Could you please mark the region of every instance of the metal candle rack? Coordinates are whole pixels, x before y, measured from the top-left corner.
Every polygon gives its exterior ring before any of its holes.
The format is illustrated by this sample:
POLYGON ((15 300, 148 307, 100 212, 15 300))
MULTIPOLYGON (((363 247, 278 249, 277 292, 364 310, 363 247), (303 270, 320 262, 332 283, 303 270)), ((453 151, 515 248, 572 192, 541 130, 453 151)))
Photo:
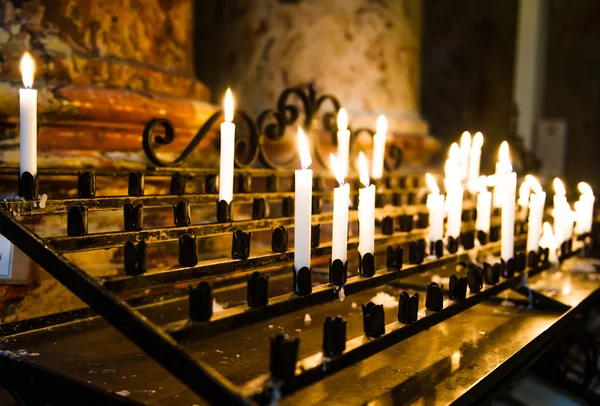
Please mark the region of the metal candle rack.
MULTIPOLYGON (((68 312, 0 326, 2 337, 92 316, 96 312, 191 389, 211 403, 228 404, 270 403, 273 396, 285 396, 421 332, 505 290, 519 288, 521 281, 548 267, 548 253, 516 253, 514 266, 477 266, 468 260, 472 249, 483 255, 498 252, 499 218, 493 218, 491 235, 476 235, 474 227, 474 206, 472 200, 465 201, 463 231, 460 240, 465 249, 460 251, 455 241, 446 250, 440 243, 432 244, 430 258, 425 242, 428 223, 427 210, 421 202, 425 194, 422 176, 396 170, 401 154, 398 150, 388 151, 388 173, 379 184, 376 215, 380 230, 376 237, 375 272, 359 274, 345 269, 336 283, 304 285, 301 294, 268 297, 269 273, 292 272, 293 250, 288 243, 288 228, 293 226, 293 191, 281 189, 280 182, 293 178, 293 170, 276 168, 263 147, 262 138, 276 139, 282 137, 284 127, 295 123, 300 117, 298 108, 287 103, 294 95, 304 108, 304 126, 309 127, 320 106, 329 100, 337 110, 339 103, 331 96, 318 97, 313 89, 288 89, 281 96, 277 109, 262 113, 255 123, 243 112, 237 113, 249 128, 250 138, 246 145, 250 155, 246 160, 236 159, 237 191, 231 205, 247 209, 252 219, 237 221, 229 208, 217 202, 217 170, 166 166, 183 163, 221 113, 215 113, 179 157, 170 163, 158 158, 151 135, 157 126, 164 127, 165 135, 154 140, 166 145, 176 137, 173 127, 167 120, 152 120, 144 131, 144 149, 155 166, 143 171, 82 171, 63 169, 40 169, 36 178, 30 176, 20 179, 19 189, 32 191, 28 200, 0 202, 0 232, 93 309, 68 312), (308 307, 321 305, 337 299, 342 285, 346 296, 437 268, 463 262, 469 269, 467 278, 453 278, 448 289, 433 283, 426 287, 426 311, 418 312, 420 295, 401 294, 397 321, 385 325, 382 308, 372 303, 363 304, 364 336, 346 340, 346 320, 328 317, 324 326, 323 352, 301 360, 297 360, 299 341, 282 336, 274 337, 271 344, 270 373, 237 387, 209 366, 192 356, 185 343, 286 314, 308 307), (119 297, 153 288, 175 291, 175 284, 189 283, 190 318, 160 326, 153 324, 134 308, 142 298, 124 300, 119 297), (123 247, 124 273, 95 279, 63 255, 68 253, 123 247), (243 277, 247 279, 247 304, 212 315, 212 287, 206 282, 225 275, 243 277), (67 214, 66 236, 42 238, 17 220, 16 213, 22 216, 67 214), (47 200, 42 208, 35 194, 44 191, 44 178, 55 175, 76 177, 77 197, 47 200), (198 240, 231 234, 231 258, 207 261, 198 258, 198 240), (123 210, 123 231, 93 233, 88 231, 88 212, 123 210), (149 269, 146 252, 148 247, 178 241, 178 267, 149 269), (96 179, 103 176, 128 178, 128 196, 96 197, 96 179), (145 211, 161 207, 173 207, 174 227, 148 228, 143 221, 145 211), (252 255, 252 232, 271 230, 271 253, 252 255), (215 205, 214 221, 206 224, 193 224, 189 206, 215 205), (164 195, 144 195, 145 182, 170 177, 169 193, 164 195), (202 193, 186 194, 186 183, 192 176, 205 187, 202 193), (281 213, 268 215, 267 206, 281 204, 281 213), (248 168, 258 157, 267 169, 248 168), (252 185, 255 179, 266 189, 258 192, 252 185), (475 249, 476 238, 484 243, 475 249)), ((332 214, 322 208, 332 200, 332 193, 324 190, 329 174, 316 171, 313 205, 312 255, 315 268, 321 263, 326 270, 332 246, 320 239, 320 224, 331 224, 332 214)), ((5 353, 1 353, 0 364, 14 371, 17 378, 51 375, 55 381, 66 383, 68 379, 30 364, 26 367, 5 353)), ((521 219, 516 225, 516 245, 522 247, 526 228, 521 219)), ((86 387, 80 393, 100 399, 105 395, 86 387)), ((18 175, 18 168, 0 168, 0 175, 18 175)), ((349 238, 348 251, 354 253, 358 246, 358 238, 349 238)), ((350 222, 357 221, 356 211, 351 211, 350 222)), ((325 113, 325 123, 331 122, 332 114, 325 113)), ((290 281, 290 293, 298 290, 290 281)))

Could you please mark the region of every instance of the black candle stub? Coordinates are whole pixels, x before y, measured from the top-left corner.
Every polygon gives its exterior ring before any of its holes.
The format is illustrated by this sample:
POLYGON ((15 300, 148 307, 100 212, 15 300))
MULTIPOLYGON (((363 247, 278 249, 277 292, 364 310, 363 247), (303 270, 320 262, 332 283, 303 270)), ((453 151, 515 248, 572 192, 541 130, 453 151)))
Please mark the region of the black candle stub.
POLYGON ((527 266, 531 268, 536 267, 538 264, 539 260, 539 256, 537 252, 533 251, 529 251, 528 255, 527 256, 527 266))
POLYGON ((269 276, 268 274, 264 275, 257 271, 256 271, 247 277, 247 303, 249 307, 257 308, 264 307, 268 304, 268 284, 269 276))
MULTIPOLYGON (((386 204, 386 197, 388 197, 384 194, 378 193, 376 193, 375 200, 375 207, 377 208, 381 208, 385 206, 386 204)), ((381 189, 376 189, 379 190, 381 189)))
POLYGON ((468 281, 466 277, 459 278, 455 275, 451 275, 449 280, 448 299, 455 301, 461 301, 466 299, 468 281))
POLYGON ((473 232, 465 232, 461 234, 459 238, 460 242, 465 249, 468 250, 473 249, 475 246, 475 233, 473 232))
POLYGON ((421 240, 414 241, 409 243, 409 262, 412 264, 420 264, 424 261, 425 255, 425 240, 421 239, 421 240))
POLYGON ((23 198, 27 200, 37 199, 38 189, 38 177, 36 174, 35 178, 30 172, 26 171, 19 176, 18 183, 18 195, 23 198))
POLYGON ((502 260, 501 259, 502 273, 502 277, 508 279, 513 278, 515 274, 516 268, 516 263, 515 258, 511 258, 506 261, 502 260))
POLYGON ((178 172, 174 172, 171 177, 170 190, 170 194, 175 195, 181 195, 185 194, 185 191, 187 180, 188 175, 184 173, 178 172))
POLYGON ((282 253, 286 252, 288 248, 288 234, 287 230, 284 226, 280 226, 272 229, 272 252, 282 253))
POLYGON ((323 201, 322 197, 317 195, 313 195, 312 198, 312 214, 321 214, 323 209, 323 201))
POLYGON ((208 194, 217 194, 218 192, 218 176, 215 174, 208 174, 205 176, 205 180, 204 184, 205 188, 205 193, 208 194))
POLYGON ((390 235, 394 233, 394 219, 390 216, 386 216, 382 219, 381 226, 381 233, 384 235, 390 235))
POLYGON ((500 240, 500 227, 492 227, 490 228, 489 241, 492 242, 496 242, 500 240))
POLYGON ((266 187, 267 191, 272 193, 277 192, 278 192, 279 188, 279 176, 276 174, 270 174, 266 179, 266 187))
POLYGON ((409 192, 407 196, 407 205, 415 205, 416 203, 416 194, 413 192, 409 192))
POLYGON ((443 285, 439 285, 435 282, 431 282, 431 283, 427 285, 426 299, 425 304, 426 308, 431 311, 441 311, 443 308, 443 285))
POLYGON ((180 265, 190 267, 195 265, 198 263, 197 248, 197 241, 195 236, 184 234, 179 237, 179 249, 178 260, 180 265))
POLYGON ((260 220, 264 219, 267 215, 267 207, 266 200, 263 198, 254 198, 253 200, 252 213, 252 219, 255 220, 260 220))
POLYGON ((314 224, 312 225, 311 226, 311 248, 315 248, 319 247, 320 243, 320 224, 314 224))
POLYGON ((477 233, 477 239, 481 245, 483 245, 487 244, 488 240, 488 236, 484 231, 480 230, 478 230, 477 233))
POLYGON ((127 203, 123 206, 124 222, 124 231, 139 231, 143 229, 143 205, 140 203, 134 206, 132 203, 127 203))
POLYGON ((231 207, 232 205, 226 201, 222 200, 218 200, 217 203, 217 221, 220 223, 226 223, 231 221, 231 207))
POLYGON ((94 174, 90 171, 84 171, 78 175, 78 182, 77 187, 78 193, 78 197, 83 198, 91 198, 95 197, 96 191, 96 179, 94 174))
POLYGON ((387 268, 390 268, 396 270, 401 270, 403 265, 403 261, 404 249, 400 246, 395 248, 392 246, 388 246, 386 253, 386 264, 387 268))
POLYGON ((346 283, 347 279, 347 271, 348 261, 343 262, 339 259, 332 260, 330 257, 329 266, 329 280, 330 284, 338 287, 342 286, 346 283))
POLYGON ((525 253, 526 252, 520 251, 515 254, 516 272, 522 272, 526 269, 527 263, 527 257, 525 253))
POLYGON ((402 193, 393 193, 392 198, 392 205, 397 206, 402 206, 402 193))
POLYGON ((359 252, 359 275, 366 277, 372 277, 375 273, 375 266, 374 257, 372 253, 366 253, 363 257, 359 252))
POLYGON ((322 191, 324 190, 323 177, 321 176, 315 176, 313 180, 313 190, 318 191, 322 191))
POLYGON ((401 215, 398 217, 399 221, 400 231, 405 232, 409 232, 413 230, 414 222, 414 217, 411 215, 401 215))
POLYGON ((241 193, 250 193, 251 189, 251 183, 252 177, 250 174, 246 173, 240 173, 237 178, 238 180, 237 185, 238 183, 238 192, 241 193))
POLYGON ((197 322, 204 322, 209 321, 213 314, 213 304, 212 289, 209 283, 205 281, 199 283, 196 287, 189 287, 189 316, 192 321, 197 322))
POLYGON ((455 238, 450 236, 448 236, 447 240, 447 244, 446 246, 447 250, 450 254, 454 254, 457 253, 459 246, 459 237, 455 238))
POLYGON ((173 207, 174 219, 174 223, 176 227, 187 227, 191 223, 190 212, 190 204, 186 201, 180 201, 175 205, 173 207))
POLYGON ((124 268, 125 274, 131 276, 135 276, 140 275, 146 272, 147 267, 146 251, 147 245, 144 240, 136 245, 132 241, 127 241, 124 246, 124 268))
POLYGON ((420 229, 424 229, 428 227, 429 223, 429 214, 427 213, 418 213, 417 218, 417 228, 420 229))
POLYGON ((294 294, 302 296, 308 295, 312 293, 312 285, 311 270, 307 267, 302 267, 299 271, 294 268, 293 273, 294 294))
POLYGON ((236 229, 232 234, 232 244, 231 255, 232 259, 237 259, 244 260, 250 257, 250 245, 252 232, 245 232, 240 229, 236 229))
POLYGON ((347 322, 340 316, 334 317, 336 318, 327 317, 324 323, 323 338, 323 352, 324 356, 330 358, 342 354, 346 347, 346 332, 347 322))
POLYGON ((132 172, 129 174, 128 191, 128 195, 138 197, 144 195, 144 182, 145 176, 143 172, 132 172))
POLYGON ((289 196, 282 198, 282 203, 281 207, 282 211, 282 217, 290 217, 294 216, 295 209, 294 202, 294 198, 290 196, 289 196))
POLYGON ((383 305, 377 305, 370 301, 366 306, 362 304, 363 318, 363 322, 364 332, 367 336, 372 337, 379 337, 385 334, 384 312, 383 305))
POLYGON ((560 258, 563 259, 568 257, 571 252, 572 242, 571 240, 566 240, 561 244, 559 248, 560 250, 560 258))
POLYGON ((429 250, 430 255, 434 255, 438 258, 442 258, 444 250, 443 242, 442 240, 439 240, 435 241, 430 241, 430 245, 429 250))
POLYGON ((76 205, 72 205, 67 210, 67 236, 82 236, 87 234, 88 230, 88 212, 87 207, 76 205))
POLYGON ((476 293, 480 292, 483 286, 483 273, 484 273, 483 269, 473 264, 470 264, 467 275, 468 285, 469 289, 472 293, 476 293))
POLYGON ((291 339, 286 335, 282 334, 278 334, 275 338, 271 340, 270 351, 270 367, 271 375, 274 380, 285 380, 294 376, 298 356, 299 338, 291 339))
POLYGON ((416 322, 418 318, 419 294, 415 293, 412 297, 407 292, 402 292, 399 299, 398 317, 398 321, 406 324, 410 324, 416 322))

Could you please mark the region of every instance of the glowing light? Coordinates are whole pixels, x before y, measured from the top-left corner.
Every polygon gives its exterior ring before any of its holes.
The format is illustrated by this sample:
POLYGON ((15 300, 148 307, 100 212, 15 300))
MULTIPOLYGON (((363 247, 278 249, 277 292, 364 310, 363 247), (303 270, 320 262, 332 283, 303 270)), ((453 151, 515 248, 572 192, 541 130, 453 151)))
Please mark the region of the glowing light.
POLYGON ((359 174, 360 182, 366 187, 370 186, 369 171, 369 165, 367 159, 363 153, 362 150, 359 154, 358 160, 359 174))
POLYGON ((344 185, 344 174, 342 168, 334 154, 330 154, 330 167, 334 174, 334 176, 340 185, 344 185))
POLYGON ((22 80, 25 88, 32 88, 34 79, 35 65, 34 59, 32 57, 29 52, 25 52, 22 57, 20 61, 20 68, 22 75, 22 80))
POLYGON ((468 149, 471 147, 471 136, 469 132, 468 131, 464 131, 461 136, 460 144, 461 148, 468 149))
POLYGON ((553 182, 553 186, 555 191, 555 194, 563 196, 567 195, 566 194, 566 190, 564 185, 562 181, 558 178, 554 178, 553 182))
POLYGON ((337 118, 337 122, 338 130, 347 130, 348 128, 348 115, 345 109, 341 108, 338 113, 337 118))
POLYGON ((507 142, 503 141, 501 144, 499 151, 499 162, 505 171, 508 173, 512 172, 512 163, 511 165, 509 146, 507 142))
POLYGON ((439 195, 440 191, 440 190, 435 179, 430 173, 426 173, 426 182, 428 187, 432 193, 432 194, 439 195))
POLYGON ((474 135, 472 143, 472 148, 480 149, 482 147, 484 139, 483 138, 483 134, 480 132, 478 132, 474 135))
POLYGON ((453 142, 449 150, 449 160, 457 162, 457 164, 460 159, 460 149, 459 145, 455 142, 454 144, 453 142))
POLYGON ((303 169, 307 169, 312 163, 312 161, 308 139, 300 127, 298 129, 297 144, 301 161, 301 165, 303 169))
POLYGON ((527 181, 526 181, 521 184, 519 191, 519 196, 518 201, 519 205, 523 207, 527 207, 528 206, 531 189, 527 181))
POLYGON ((231 90, 232 89, 228 88, 225 95, 224 106, 224 118, 226 122, 231 122, 233 121, 234 113, 234 102, 231 90))
POLYGON ((543 192, 543 190, 539 182, 534 176, 530 175, 526 175, 525 179, 527 183, 531 189, 534 193, 539 193, 543 192))
POLYGON ((388 124, 386 117, 384 115, 380 115, 377 120, 376 126, 376 130, 377 134, 387 134, 388 124))
POLYGON ((480 176, 477 182, 477 189, 479 193, 483 193, 487 192, 488 180, 488 179, 486 176, 482 175, 483 176, 480 176))
POLYGON ((589 195, 593 196, 594 194, 592 189, 590 185, 585 182, 579 182, 578 187, 579 192, 584 195, 589 195))

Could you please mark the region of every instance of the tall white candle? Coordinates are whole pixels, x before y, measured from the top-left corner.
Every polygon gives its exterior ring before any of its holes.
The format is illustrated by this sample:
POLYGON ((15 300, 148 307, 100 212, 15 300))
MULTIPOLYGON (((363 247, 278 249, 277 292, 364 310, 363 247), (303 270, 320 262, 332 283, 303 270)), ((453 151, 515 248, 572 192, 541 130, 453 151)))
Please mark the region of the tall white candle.
POLYGON ((469 155, 469 169, 468 186, 468 190, 473 193, 478 190, 478 184, 480 173, 481 150, 483 143, 483 136, 481 132, 477 132, 473 138, 472 144, 469 155))
POLYGON ((25 52, 20 61, 20 68, 22 76, 22 80, 25 88, 19 90, 20 110, 20 174, 28 172, 35 177, 37 173, 37 90, 32 89, 34 76, 35 64, 33 59, 29 53, 25 52))
POLYGON ((447 193, 451 189, 455 188, 461 184, 460 159, 460 149, 457 143, 452 143, 449 151, 448 158, 445 163, 445 170, 444 187, 447 193))
POLYGON ((444 195, 440 194, 440 191, 435 180, 431 174, 427 173, 426 176, 426 182, 431 192, 427 197, 427 202, 426 204, 429 211, 429 242, 435 242, 442 239, 443 235, 444 217, 444 195))
POLYGON ((570 209, 566 197, 566 192, 563 182, 558 178, 553 179, 553 185, 555 192, 553 200, 553 207, 552 214, 554 221, 553 227, 554 235, 557 245, 560 246, 565 241, 566 237, 565 232, 567 228, 567 217, 569 214, 570 209))
POLYGON ((548 248, 549 252, 549 262, 553 264, 558 264, 557 250, 558 246, 557 241, 552 228, 548 222, 543 222, 543 233, 540 239, 539 244, 540 248, 548 248))
POLYGON ((294 257, 294 267, 296 272, 305 267, 310 269, 311 257, 311 223, 313 171, 308 168, 312 162, 308 140, 303 132, 299 127, 297 141, 302 169, 295 171, 295 217, 294 240, 295 248, 294 257))
POLYGON ((476 230, 481 231, 488 234, 490 230, 490 222, 491 212, 492 194, 487 189, 487 179, 485 176, 481 176, 479 182, 479 192, 477 198, 477 203, 476 210, 477 208, 476 230))
POLYGON ((345 263, 347 258, 348 221, 348 214, 350 190, 350 185, 344 182, 344 178, 339 164, 336 159, 335 155, 330 154, 331 169, 333 170, 335 176, 340 186, 334 189, 334 193, 332 235, 332 261, 339 259, 345 263))
POLYGON ((533 192, 530 194, 529 205, 528 230, 526 249, 528 253, 532 251, 537 252, 540 246, 539 245, 543 230, 543 219, 546 194, 543 190, 537 179, 530 175, 526 175, 526 181, 533 192))
POLYGON ((464 131, 461 136, 460 145, 460 160, 461 180, 467 180, 469 175, 469 163, 470 159, 469 158, 472 142, 471 136, 468 131, 464 131))
POLYGON ((502 177, 512 171, 512 165, 510 164, 509 151, 509 147, 507 141, 502 141, 499 151, 499 159, 495 166, 496 171, 493 180, 494 187, 493 194, 493 207, 500 208, 502 205, 504 190, 503 191, 504 183, 502 177), (508 157, 508 160, 502 158, 504 157, 508 157))
POLYGON ((375 220, 374 216, 375 210, 375 197, 376 191, 375 185, 370 185, 369 173, 369 168, 367 160, 363 152, 359 152, 358 164, 360 180, 364 187, 359 189, 359 202, 358 207, 359 229, 359 238, 358 253, 363 256, 368 253, 374 254, 374 234, 375 220))
POLYGON ((516 173, 512 172, 512 168, 508 146, 505 140, 501 145, 499 159, 497 166, 500 170, 500 174, 496 174, 495 190, 499 185, 502 193, 499 197, 500 199, 502 212, 501 223, 501 258, 506 261, 512 258, 514 254, 514 238, 515 216, 516 192, 516 186, 517 180, 516 173))
POLYGON ((344 178, 348 176, 349 164, 349 155, 350 133, 348 129, 348 115, 345 109, 341 108, 338 113, 337 120, 338 129, 337 136, 338 149, 337 150, 337 160, 340 166, 340 170, 344 177, 344 178))
POLYGON ((231 203, 233 195, 234 161, 235 149, 235 125, 232 121, 234 116, 234 104, 231 90, 227 88, 224 104, 224 121, 221 125, 220 164, 219 187, 219 200, 231 203))
POLYGON ((580 182, 578 185, 578 189, 581 193, 579 201, 575 205, 577 213, 577 221, 576 232, 578 236, 590 232, 593 224, 594 211, 595 197, 592 188, 585 182, 580 182))
POLYGON ((449 157, 446 162, 445 167, 446 176, 445 181, 446 194, 445 211, 448 217, 447 228, 447 236, 455 238, 459 237, 462 221, 462 213, 463 193, 460 163, 461 152, 457 144, 453 143, 449 152, 449 157))
POLYGON ((388 122, 384 115, 380 115, 377 120, 376 127, 376 133, 373 138, 372 174, 372 179, 378 179, 382 178, 384 167, 388 122))

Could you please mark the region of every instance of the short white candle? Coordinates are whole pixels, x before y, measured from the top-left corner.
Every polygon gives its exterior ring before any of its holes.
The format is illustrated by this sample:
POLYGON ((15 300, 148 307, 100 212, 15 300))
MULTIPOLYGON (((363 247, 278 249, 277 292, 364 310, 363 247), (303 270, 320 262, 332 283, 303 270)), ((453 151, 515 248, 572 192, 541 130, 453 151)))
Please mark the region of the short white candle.
POLYGON ((443 235, 444 217, 444 195, 440 194, 439 188, 434 178, 431 174, 427 173, 426 176, 426 182, 431 192, 427 197, 427 202, 426 204, 429 211, 429 242, 435 242, 442 239, 443 235))
POLYGON ((488 234, 490 229, 491 206, 492 200, 492 194, 487 189, 487 179, 485 176, 481 176, 479 182, 479 192, 477 198, 477 203, 476 210, 477 208, 476 230, 483 232, 488 234))
POLYGON ((532 251, 537 252, 539 249, 540 245, 539 245, 543 230, 543 218, 546 195, 537 179, 531 175, 527 175, 526 180, 533 193, 530 194, 529 205, 528 230, 526 249, 528 253, 532 251))
POLYGON ((22 80, 25 88, 19 90, 20 110, 20 173, 29 172, 34 178, 37 173, 37 90, 32 88, 34 77, 35 64, 33 59, 29 53, 25 52, 22 57, 20 63, 20 68, 22 76, 22 80))
POLYGON ((380 115, 377 120, 376 127, 376 133, 373 138, 372 175, 372 179, 379 179, 382 177, 384 168, 388 123, 384 115, 380 115))
POLYGON ((374 254, 374 235, 375 219, 374 215, 375 211, 375 200, 376 190, 375 185, 370 185, 369 173, 369 168, 367 160, 363 152, 359 152, 358 164, 360 180, 364 187, 359 189, 359 202, 358 207, 359 229, 359 239, 358 252, 363 258, 366 253, 374 254))
POLYGON ((219 189, 219 201, 225 201, 230 204, 233 196, 235 141, 235 125, 232 121, 234 116, 234 104, 231 90, 227 88, 224 104, 224 121, 221 125, 220 162, 219 189))
POLYGON ((349 154, 350 136, 350 132, 348 129, 348 115, 345 109, 341 108, 338 113, 337 120, 338 129, 337 136, 338 149, 337 150, 337 160, 340 166, 340 170, 344 177, 344 178, 348 176, 349 166, 349 154))
POLYGON ((577 219, 576 234, 580 235, 591 232, 592 224, 593 226, 594 211, 595 197, 592 188, 585 182, 580 182, 578 185, 578 189, 581 193, 579 201, 576 203, 577 219))
POLYGON ((473 138, 472 144, 469 155, 469 169, 468 186, 468 190, 473 193, 478 190, 478 184, 480 173, 481 150, 483 143, 483 136, 481 132, 477 132, 473 138))
POLYGON ((558 246, 557 241, 552 228, 548 222, 544 222, 543 227, 543 233, 540 239, 539 244, 540 248, 548 248, 549 252, 549 256, 548 258, 550 263, 554 264, 558 264, 557 250, 558 246))
POLYGON ((469 157, 472 143, 472 139, 470 134, 468 131, 464 131, 461 136, 460 145, 460 158, 461 180, 467 180, 469 175, 469 161, 470 161, 469 157))
POLYGON ((332 261, 338 259, 345 263, 347 258, 348 221, 348 213, 350 198, 350 185, 346 183, 339 164, 336 159, 335 155, 330 154, 331 168, 340 186, 334 189, 334 193, 332 235, 332 261))
POLYGON ((508 144, 505 140, 501 145, 499 159, 497 166, 501 172, 496 174, 495 192, 499 185, 503 193, 499 196, 502 210, 501 215, 501 258, 506 262, 514 256, 514 238, 515 216, 516 194, 516 188, 517 180, 516 173, 512 172, 512 168, 508 144))
POLYGON ((295 171, 295 217, 294 240, 295 247, 294 258, 294 267, 297 272, 304 267, 310 268, 311 260, 311 224, 313 171, 308 168, 312 162, 308 140, 303 131, 299 127, 298 131, 297 142, 301 163, 302 169, 295 171))
POLYGON ((570 209, 566 197, 566 192, 563 182, 558 178, 553 179, 553 185, 555 192, 553 199, 553 207, 552 214, 554 221, 553 227, 554 235, 557 245, 560 246, 566 239, 565 232, 567 228, 567 217, 569 214, 570 209))

